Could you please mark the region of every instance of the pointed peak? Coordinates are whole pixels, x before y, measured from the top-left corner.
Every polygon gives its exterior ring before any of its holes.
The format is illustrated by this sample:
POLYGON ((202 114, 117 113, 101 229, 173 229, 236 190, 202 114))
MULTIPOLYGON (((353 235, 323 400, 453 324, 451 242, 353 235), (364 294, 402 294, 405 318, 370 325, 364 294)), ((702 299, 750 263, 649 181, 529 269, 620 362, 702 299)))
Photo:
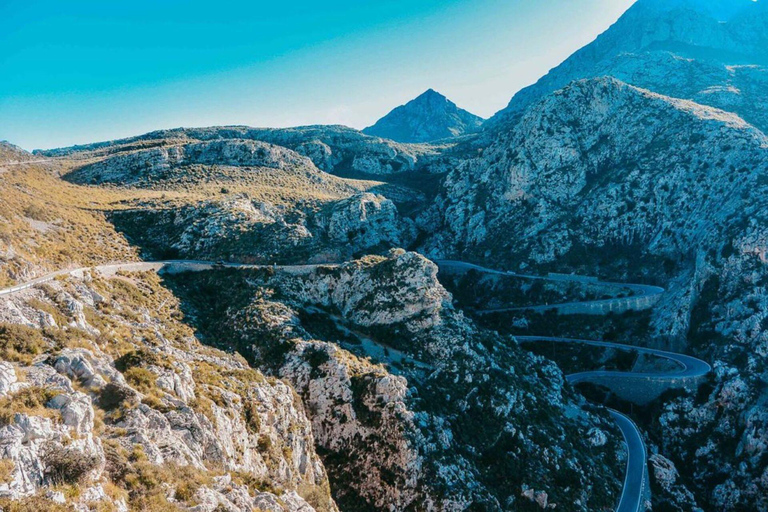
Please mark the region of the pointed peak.
POLYGON ((395 109, 372 126, 362 131, 369 135, 386 138, 400 142, 420 143, 452 138, 477 131, 484 120, 460 108, 445 96, 431 88, 406 104, 395 109))
POLYGON ((436 101, 434 100, 443 101, 450 101, 446 96, 430 88, 426 91, 411 101, 416 102, 427 100, 428 101, 436 101))

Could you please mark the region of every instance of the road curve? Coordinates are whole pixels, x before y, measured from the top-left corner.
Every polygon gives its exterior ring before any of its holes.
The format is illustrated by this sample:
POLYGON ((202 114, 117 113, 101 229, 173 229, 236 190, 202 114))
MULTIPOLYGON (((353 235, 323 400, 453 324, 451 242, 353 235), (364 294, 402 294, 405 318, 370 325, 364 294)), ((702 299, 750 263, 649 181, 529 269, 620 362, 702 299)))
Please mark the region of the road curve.
MULTIPOLYGON (((566 380, 572 384, 583 382, 627 381, 637 386, 651 387, 656 384, 679 384, 684 386, 689 383, 696 383, 712 370, 709 364, 696 358, 682 354, 610 342, 540 336, 515 336, 519 342, 547 341, 561 343, 576 343, 599 347, 623 350, 631 350, 673 361, 678 367, 677 371, 652 373, 645 372, 592 371, 566 375, 566 380)), ((628 457, 622 494, 616 512, 640 512, 645 494, 649 489, 646 447, 639 429, 629 417, 614 410, 608 410, 621 431, 627 446, 628 457)), ((587 284, 599 284, 607 286, 619 286, 633 291, 635 297, 648 297, 657 299, 666 291, 661 287, 645 285, 603 282, 585 277, 561 274, 551 275, 547 277, 528 275, 486 268, 479 265, 453 260, 442 260, 435 262, 442 268, 450 268, 467 271, 472 270, 490 274, 538 280, 576 282, 587 284)), ((560 310, 565 307, 588 305, 602 311, 613 311, 612 303, 626 304, 627 298, 610 299, 518 308, 503 308, 475 312, 481 314, 514 311, 537 311, 560 310)), ((656 302, 647 302, 651 306, 656 302)))
POLYGON ((640 512, 643 501, 644 488, 648 483, 646 448, 639 430, 632 420, 625 415, 609 408, 608 411, 621 431, 627 446, 628 458, 621 498, 615 512, 640 512))
POLYGON ((491 269, 475 264, 452 260, 437 260, 436 263, 442 268, 451 268, 465 271, 474 270, 484 273, 530 280, 598 285, 608 287, 619 287, 632 292, 631 296, 627 297, 529 306, 496 308, 475 311, 477 315, 521 311, 530 311, 542 313, 549 311, 557 311, 562 313, 571 310, 581 313, 590 314, 598 314, 625 309, 647 309, 653 306, 664 292, 664 288, 651 285, 608 282, 600 281, 595 278, 570 274, 551 274, 547 276, 539 276, 491 269))
POLYGON ((261 265, 215 262, 195 260, 168 260, 151 262, 146 261, 111 263, 96 266, 75 268, 50 273, 30 281, 0 290, 0 297, 13 294, 53 280, 59 277, 81 275, 87 271, 95 271, 104 276, 109 277, 121 272, 159 271, 164 270, 171 272, 197 272, 219 268, 254 269, 273 268, 279 270, 294 272, 305 272, 320 267, 331 267, 338 266, 338 264, 318 264, 285 266, 275 265, 261 265))
POLYGON ((632 372, 610 371, 597 371, 583 372, 566 376, 569 382, 575 383, 588 381, 593 377, 610 377, 618 379, 630 378, 634 380, 640 378, 663 381, 678 381, 682 379, 693 379, 706 376, 711 370, 711 366, 707 363, 694 357, 682 354, 624 344, 610 342, 539 336, 515 336, 519 342, 527 342, 544 341, 560 343, 572 343, 637 352, 662 358, 676 363, 679 367, 678 371, 664 372, 632 372))

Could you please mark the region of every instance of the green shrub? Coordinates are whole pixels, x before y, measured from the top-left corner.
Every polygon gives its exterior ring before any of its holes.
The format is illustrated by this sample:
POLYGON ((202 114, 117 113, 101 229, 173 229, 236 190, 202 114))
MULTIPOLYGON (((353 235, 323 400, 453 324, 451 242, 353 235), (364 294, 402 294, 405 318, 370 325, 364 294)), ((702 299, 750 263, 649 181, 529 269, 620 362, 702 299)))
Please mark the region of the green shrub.
POLYGON ((124 376, 128 382, 139 391, 146 394, 152 392, 156 387, 157 376, 147 369, 138 367, 133 367, 124 372, 124 376))
POLYGON ((106 411, 111 411, 121 406, 123 402, 135 396, 134 392, 130 389, 124 386, 120 386, 112 383, 109 383, 100 390, 98 402, 99 406, 106 411))
POLYGON ((132 368, 151 366, 163 366, 163 362, 161 358, 157 353, 144 349, 138 349, 126 353, 117 359, 115 361, 115 366, 119 371, 124 372, 132 368))

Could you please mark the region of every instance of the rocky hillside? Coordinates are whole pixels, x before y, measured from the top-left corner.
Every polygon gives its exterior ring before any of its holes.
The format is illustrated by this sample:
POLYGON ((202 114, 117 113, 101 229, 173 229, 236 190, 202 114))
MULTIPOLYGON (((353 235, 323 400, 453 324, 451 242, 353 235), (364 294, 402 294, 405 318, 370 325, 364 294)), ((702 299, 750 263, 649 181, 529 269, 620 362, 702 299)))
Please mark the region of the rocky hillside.
MULTIPOLYGON (((203 346, 182 319, 179 304, 154 274, 101 275, 95 272, 79 272, 0 299, 0 467, 0 505, 5 510, 171 511, 175 510, 218 511, 268 510, 281 511, 335 510, 324 466, 316 453, 314 435, 303 405, 288 385, 257 372, 242 359, 203 346)), ((106 191, 86 190, 57 179, 51 172, 33 165, 0 174, 3 189, 17 192, 1 197, 3 287, 56 270, 136 259, 136 252, 91 205, 108 203, 120 196, 106 191)))
POLYGON ((517 269, 528 268, 597 275, 620 281, 662 283, 668 290, 641 337, 651 344, 690 351, 715 364, 717 374, 710 394, 672 399, 654 430, 658 441, 681 468, 697 468, 685 477, 699 500, 718 510, 764 509, 768 488, 762 483, 768 431, 763 420, 765 395, 760 375, 765 371, 765 340, 761 327, 768 312, 759 290, 765 278, 765 200, 768 183, 768 140, 764 134, 735 115, 687 101, 673 99, 611 79, 603 78, 576 82, 542 100, 524 114, 517 125, 501 134, 482 156, 450 174, 432 212, 421 217, 421 225, 434 234, 424 247, 428 254, 459 256, 517 269))
POLYGON ((443 172, 456 157, 452 157, 452 145, 403 144, 366 135, 356 130, 341 126, 314 126, 282 129, 254 128, 240 126, 163 130, 125 139, 36 152, 41 156, 62 157, 78 159, 103 158, 112 154, 152 148, 172 144, 229 140, 243 140, 260 141, 290 149, 311 159, 318 168, 328 173, 346 176, 363 174, 382 176, 410 171, 443 172))
POLYGON ((604 412, 590 407, 568 389, 556 367, 517 348, 513 341, 479 329, 452 306, 451 297, 436 279, 437 267, 418 254, 395 250, 385 257, 369 257, 339 266, 217 274, 201 274, 172 280, 208 343, 240 351, 246 358, 291 382, 307 405, 323 459, 330 474, 334 496, 343 510, 419 509, 458 510, 479 506, 486 510, 536 510, 544 507, 565 510, 595 510, 612 507, 618 495, 622 473, 620 435, 604 412))
MULTIPOLYGON (((451 297, 436 280, 437 267, 420 255, 398 251, 337 266, 211 272, 159 277, 153 274, 80 272, 0 299, 0 436, 3 440, 0 504, 5 510, 76 510, 303 511, 364 510, 380 510, 388 507, 462 510, 479 503, 489 510, 557 508, 580 511, 613 506, 619 497, 624 458, 620 434, 603 411, 590 406, 569 389, 555 366, 518 349, 513 340, 479 329, 451 305, 451 297), (248 361, 231 354, 237 349, 248 361)), ((76 181, 113 182, 103 186, 70 184, 37 167, 14 170, 0 176, 8 188, 20 191, 4 201, 3 218, 11 222, 2 240, 16 251, 8 256, 9 280, 22 281, 49 270, 135 259, 137 251, 92 207, 154 200, 150 194, 181 194, 179 187, 150 191, 152 181, 173 180, 177 162, 214 152, 224 168, 245 158, 262 165, 272 164, 258 145, 144 148, 97 161, 61 163, 62 169, 74 165, 76 181), (47 205, 45 221, 39 211, 41 200, 47 205), (116 177, 135 177, 129 187, 116 177), (10 273, 23 265, 27 274, 10 273)), ((213 257, 216 248, 248 236, 254 251, 285 250, 290 235, 304 233, 288 211, 239 198, 220 214, 214 205, 179 211, 179 221, 154 227, 188 257, 213 257), (264 239, 264 229, 274 229, 273 246, 264 239)), ((396 207, 381 196, 364 193, 328 203, 309 224, 336 246, 397 244, 396 207)), ((298 157, 286 152, 286 168, 298 157)))
POLYGON ((517 93, 507 108, 496 115, 487 125, 492 126, 514 122, 531 106, 547 95, 578 79, 607 76, 672 97, 688 99, 735 113, 763 130, 768 129, 768 107, 764 92, 768 86, 768 7, 764 1, 740 0, 639 0, 608 30, 590 44, 580 50, 533 85, 517 93))
POLYGON ((768 137, 736 116, 682 100, 675 100, 610 79, 595 79, 575 83, 549 96, 529 111, 514 128, 504 133, 479 157, 448 176, 436 207, 438 214, 424 217, 425 224, 436 221, 444 224, 429 226, 435 233, 434 250, 461 251, 475 258, 486 256, 507 262, 530 263, 559 262, 584 246, 639 245, 661 256, 683 254, 691 244, 719 244, 725 231, 739 223, 736 218, 759 218, 767 165, 768 137))
POLYGON ((404 105, 396 108, 373 125, 363 130, 364 134, 406 143, 419 143, 436 141, 456 137, 477 131, 483 123, 483 119, 462 109, 441 94, 431 89, 404 105))

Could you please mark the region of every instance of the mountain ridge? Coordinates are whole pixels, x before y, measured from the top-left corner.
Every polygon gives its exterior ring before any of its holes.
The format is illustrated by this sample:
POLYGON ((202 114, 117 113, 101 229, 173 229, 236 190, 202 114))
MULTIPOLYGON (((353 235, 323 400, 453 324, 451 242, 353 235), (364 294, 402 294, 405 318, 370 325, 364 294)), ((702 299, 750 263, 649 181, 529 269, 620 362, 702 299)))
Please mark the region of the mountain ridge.
POLYGON ((492 131, 501 125, 514 123, 526 109, 547 94, 560 89, 574 80, 604 76, 612 76, 627 83, 672 97, 687 99, 736 113, 763 130, 768 129, 768 106, 761 93, 768 85, 768 11, 765 3, 741 0, 739 5, 719 0, 680 0, 671 3, 654 0, 639 0, 615 23, 591 43, 577 51, 534 84, 519 91, 506 107, 493 116, 485 125, 485 129, 492 131), (727 17, 727 22, 718 21, 718 17, 727 17))

